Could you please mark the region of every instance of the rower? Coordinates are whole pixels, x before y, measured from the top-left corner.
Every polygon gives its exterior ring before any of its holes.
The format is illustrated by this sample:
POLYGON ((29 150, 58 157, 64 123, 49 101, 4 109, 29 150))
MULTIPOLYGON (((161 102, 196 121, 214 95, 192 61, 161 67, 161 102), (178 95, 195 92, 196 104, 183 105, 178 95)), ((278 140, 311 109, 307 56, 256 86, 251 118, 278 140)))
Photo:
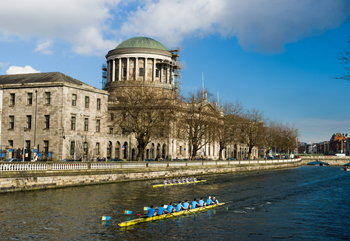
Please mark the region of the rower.
POLYGON ((187 176, 186 178, 186 182, 189 182, 189 180, 187 176))
POLYGON ((161 206, 158 210, 157 214, 158 216, 164 214, 168 213, 168 211, 164 208, 164 204, 161 204, 161 206))
POLYGON ((178 212, 183 210, 187 210, 188 209, 184 208, 181 201, 180 200, 176 207, 176 212, 178 212))
POLYGON ((148 210, 148 212, 147 217, 151 217, 156 216, 157 213, 156 212, 154 208, 153 209, 153 205, 152 204, 148 210))
POLYGON ((167 182, 165 178, 164 177, 163 184, 166 185, 167 183, 167 182))
POLYGON ((177 183, 181 183, 181 180, 179 176, 177 183))
POLYGON ((183 207, 187 209, 187 210, 192 208, 191 207, 191 206, 187 201, 186 199, 184 203, 183 202, 183 207))
POLYGON ((171 213, 175 211, 175 207, 173 205, 172 207, 172 202, 170 202, 167 208, 168 213, 171 213))
POLYGON ((172 183, 176 183, 176 179, 174 178, 173 177, 172 183))
POLYGON ((195 197, 193 202, 192 200, 192 206, 191 204, 192 208, 193 209, 199 207, 200 207, 200 206, 196 200, 196 199, 195 197))
POLYGON ((206 203, 204 202, 202 197, 201 197, 198 203, 200 203, 198 204, 202 207, 206 206, 206 203))
POLYGON ((197 181, 196 177, 193 177, 193 181, 197 181))
POLYGON ((172 184, 172 182, 170 178, 168 181, 168 184, 172 184))
POLYGON ((206 201, 206 204, 207 206, 215 204, 211 199, 210 195, 206 201))
POLYGON ((219 201, 214 197, 213 196, 213 201, 215 204, 219 204, 219 201))
POLYGON ((185 182, 185 178, 183 176, 181 180, 183 182, 185 182))
POLYGON ((189 180, 190 180, 191 183, 193 180, 193 178, 191 176, 189 180))

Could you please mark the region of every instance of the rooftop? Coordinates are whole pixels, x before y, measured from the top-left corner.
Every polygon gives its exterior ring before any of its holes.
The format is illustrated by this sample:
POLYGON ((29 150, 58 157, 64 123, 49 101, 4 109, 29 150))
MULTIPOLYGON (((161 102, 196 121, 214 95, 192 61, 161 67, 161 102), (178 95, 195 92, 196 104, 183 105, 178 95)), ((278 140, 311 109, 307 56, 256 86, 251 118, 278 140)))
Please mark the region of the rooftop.
POLYGON ((145 37, 135 37, 128 39, 119 44, 115 49, 132 48, 144 48, 162 50, 167 51, 167 49, 159 42, 151 38, 145 37))

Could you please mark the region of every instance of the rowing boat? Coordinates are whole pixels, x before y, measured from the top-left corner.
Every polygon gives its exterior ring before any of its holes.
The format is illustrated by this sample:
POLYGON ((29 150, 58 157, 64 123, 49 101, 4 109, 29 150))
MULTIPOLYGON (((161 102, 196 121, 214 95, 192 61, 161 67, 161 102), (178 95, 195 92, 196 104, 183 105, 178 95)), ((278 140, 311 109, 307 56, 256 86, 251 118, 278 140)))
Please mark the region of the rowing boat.
POLYGON ((165 214, 158 216, 149 217, 145 218, 140 218, 128 221, 123 222, 118 224, 119 226, 124 227, 138 224, 139 223, 150 222, 152 221, 165 219, 177 216, 193 213, 203 211, 205 211, 209 209, 213 209, 218 206, 224 205, 226 203, 220 203, 216 205, 212 205, 204 207, 203 207, 187 210, 182 211, 169 214, 165 214))
POLYGON ((191 184, 197 183, 206 182, 206 180, 202 180, 200 181, 184 182, 180 183, 164 184, 159 184, 153 185, 153 188, 157 187, 170 186, 178 185, 191 184))

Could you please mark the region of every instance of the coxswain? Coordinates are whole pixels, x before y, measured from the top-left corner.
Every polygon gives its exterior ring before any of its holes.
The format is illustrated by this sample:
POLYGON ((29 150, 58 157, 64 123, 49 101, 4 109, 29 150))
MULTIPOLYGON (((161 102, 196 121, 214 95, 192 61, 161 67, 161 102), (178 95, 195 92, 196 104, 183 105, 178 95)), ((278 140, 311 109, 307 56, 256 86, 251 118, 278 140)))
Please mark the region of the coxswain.
POLYGON ((206 201, 206 206, 212 205, 215 204, 211 199, 210 195, 206 201))
POLYGON ((214 197, 213 196, 213 201, 215 204, 219 204, 219 201, 214 197))
POLYGON ((192 200, 192 205, 191 203, 192 209, 199 207, 201 207, 196 200, 196 199, 195 197, 193 202, 192 200))
POLYGON ((152 204, 148 210, 148 212, 147 217, 151 217, 156 216, 156 213, 157 215, 155 208, 154 210, 153 206, 152 204))
POLYGON ((164 185, 168 184, 167 183, 166 179, 164 179, 163 182, 164 185))
POLYGON ((171 213, 175 211, 175 207, 173 205, 172 207, 172 202, 170 202, 167 208, 168 213, 171 213))
POLYGON ((198 204, 202 207, 206 206, 206 203, 204 202, 202 197, 201 197, 198 203, 200 203, 198 204))
POLYGON ((161 206, 158 210, 157 214, 158 216, 161 215, 168 213, 168 211, 164 208, 164 204, 161 204, 161 206))
POLYGON ((183 202, 183 207, 188 210, 191 209, 191 206, 187 201, 186 199, 184 203, 183 202))
POLYGON ((183 211, 181 210, 185 210, 187 209, 183 207, 185 206, 183 206, 181 201, 180 200, 176 207, 176 212, 183 211))

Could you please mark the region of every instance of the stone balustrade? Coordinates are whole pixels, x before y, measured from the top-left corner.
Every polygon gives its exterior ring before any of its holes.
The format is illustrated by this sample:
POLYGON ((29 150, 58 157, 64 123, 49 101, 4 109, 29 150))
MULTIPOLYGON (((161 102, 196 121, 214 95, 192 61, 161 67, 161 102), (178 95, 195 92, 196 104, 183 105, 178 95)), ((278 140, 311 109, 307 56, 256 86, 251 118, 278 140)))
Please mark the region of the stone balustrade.
POLYGON ((30 171, 38 171, 42 170, 44 171, 49 170, 53 171, 78 170, 94 170, 101 169, 105 170, 112 169, 136 169, 159 168, 173 168, 192 167, 215 166, 247 165, 258 164, 278 163, 282 163, 297 162, 301 160, 300 158, 298 159, 293 159, 259 160, 242 160, 228 161, 224 160, 212 161, 189 161, 167 162, 131 162, 109 163, 87 163, 89 162, 81 163, 19 163, 0 163, 0 172, 23 171, 29 172, 30 171))

